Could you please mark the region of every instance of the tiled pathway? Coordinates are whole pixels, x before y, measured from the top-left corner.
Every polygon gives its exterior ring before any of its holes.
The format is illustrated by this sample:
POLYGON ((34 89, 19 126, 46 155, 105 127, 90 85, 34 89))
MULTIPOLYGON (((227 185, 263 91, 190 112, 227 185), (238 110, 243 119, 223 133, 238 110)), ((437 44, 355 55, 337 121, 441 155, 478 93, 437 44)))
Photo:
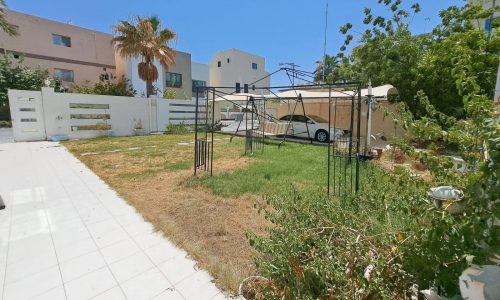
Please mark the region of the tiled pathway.
POLYGON ((0 194, 7 206, 5 210, 0 210, 0 300, 23 299, 117 299, 227 299, 213 283, 209 274, 195 267, 195 262, 189 259, 184 251, 176 247, 160 234, 154 233, 151 225, 143 220, 141 216, 102 181, 64 148, 53 142, 0 144, 0 194))

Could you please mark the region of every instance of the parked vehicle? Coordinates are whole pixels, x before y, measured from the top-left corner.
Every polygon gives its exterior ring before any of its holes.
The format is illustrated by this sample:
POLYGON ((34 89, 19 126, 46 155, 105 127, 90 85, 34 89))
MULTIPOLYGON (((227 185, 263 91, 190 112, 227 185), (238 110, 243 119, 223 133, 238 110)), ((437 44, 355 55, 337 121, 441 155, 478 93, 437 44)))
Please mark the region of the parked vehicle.
POLYGON ((289 131, 289 135, 296 137, 305 138, 313 138, 317 141, 323 143, 327 142, 328 140, 335 141, 339 138, 347 134, 349 130, 337 128, 330 127, 330 134, 328 129, 329 125, 328 124, 329 122, 320 117, 311 115, 286 115, 282 117, 281 116, 280 121, 285 122, 290 122, 291 126, 289 131))

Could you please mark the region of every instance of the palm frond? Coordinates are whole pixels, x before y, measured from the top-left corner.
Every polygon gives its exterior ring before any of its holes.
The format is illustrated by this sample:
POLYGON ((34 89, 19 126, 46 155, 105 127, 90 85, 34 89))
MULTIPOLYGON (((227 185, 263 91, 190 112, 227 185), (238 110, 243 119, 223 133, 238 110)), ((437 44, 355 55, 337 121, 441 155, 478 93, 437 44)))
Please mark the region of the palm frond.
POLYGON ((19 34, 15 25, 8 23, 6 19, 5 18, 5 11, 7 6, 6 5, 5 0, 0 0, 0 31, 4 31, 6 33, 10 36, 18 36, 19 34))

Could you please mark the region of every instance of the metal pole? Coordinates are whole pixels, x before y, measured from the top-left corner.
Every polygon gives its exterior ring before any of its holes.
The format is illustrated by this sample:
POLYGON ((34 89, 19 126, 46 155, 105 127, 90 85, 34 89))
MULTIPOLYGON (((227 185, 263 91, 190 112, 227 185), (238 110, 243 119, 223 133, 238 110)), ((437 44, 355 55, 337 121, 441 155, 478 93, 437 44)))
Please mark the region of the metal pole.
POLYGON ((365 145, 365 149, 364 154, 367 155, 370 147, 371 137, 371 111, 372 99, 373 95, 372 94, 372 89, 371 82, 370 80, 368 88, 367 101, 367 123, 366 128, 365 145))
MULTIPOLYGON (((214 140, 215 120, 215 89, 213 89, 213 93, 212 110, 212 119, 211 136, 211 140, 210 167, 210 174, 212 177, 213 171, 213 158, 214 140)), ((208 101, 208 96, 207 98, 207 103, 208 101)))
POLYGON ((194 160, 194 175, 198 174, 197 173, 197 159, 199 154, 197 149, 198 139, 198 124, 199 104, 199 98, 198 87, 197 89, 196 101, 195 110, 195 134, 194 153, 195 151, 194 160))
POLYGON ((356 164, 356 176, 355 189, 357 193, 359 191, 360 183, 360 159, 359 155, 360 151, 361 128, 361 103, 362 99, 361 92, 361 86, 359 86, 358 89, 358 114, 357 139, 357 143, 356 164))
POLYGON ((328 20, 328 14, 329 2, 330 1, 326 0, 326 10, 325 15, 326 15, 325 19, 325 23, 324 42, 324 54, 323 69, 323 73, 322 75, 323 79, 323 83, 326 83, 326 60, 327 42, 327 38, 328 20))
POLYGON ((331 132, 331 86, 329 86, 329 90, 328 115, 328 129, 329 133, 328 146, 328 163, 327 186, 327 191, 328 197, 330 194, 330 183, 331 163, 331 138, 330 140, 331 132))

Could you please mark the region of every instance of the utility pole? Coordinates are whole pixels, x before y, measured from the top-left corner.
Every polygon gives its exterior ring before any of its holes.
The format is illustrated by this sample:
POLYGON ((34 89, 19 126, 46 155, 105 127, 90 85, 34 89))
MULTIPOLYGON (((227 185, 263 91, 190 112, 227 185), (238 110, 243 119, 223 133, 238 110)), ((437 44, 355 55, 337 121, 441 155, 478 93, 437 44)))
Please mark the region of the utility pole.
POLYGON ((323 82, 326 83, 326 62, 327 58, 326 54, 327 50, 327 41, 328 21, 328 16, 329 0, 326 0, 325 20, 324 40, 324 47, 323 66, 322 74, 323 82))

